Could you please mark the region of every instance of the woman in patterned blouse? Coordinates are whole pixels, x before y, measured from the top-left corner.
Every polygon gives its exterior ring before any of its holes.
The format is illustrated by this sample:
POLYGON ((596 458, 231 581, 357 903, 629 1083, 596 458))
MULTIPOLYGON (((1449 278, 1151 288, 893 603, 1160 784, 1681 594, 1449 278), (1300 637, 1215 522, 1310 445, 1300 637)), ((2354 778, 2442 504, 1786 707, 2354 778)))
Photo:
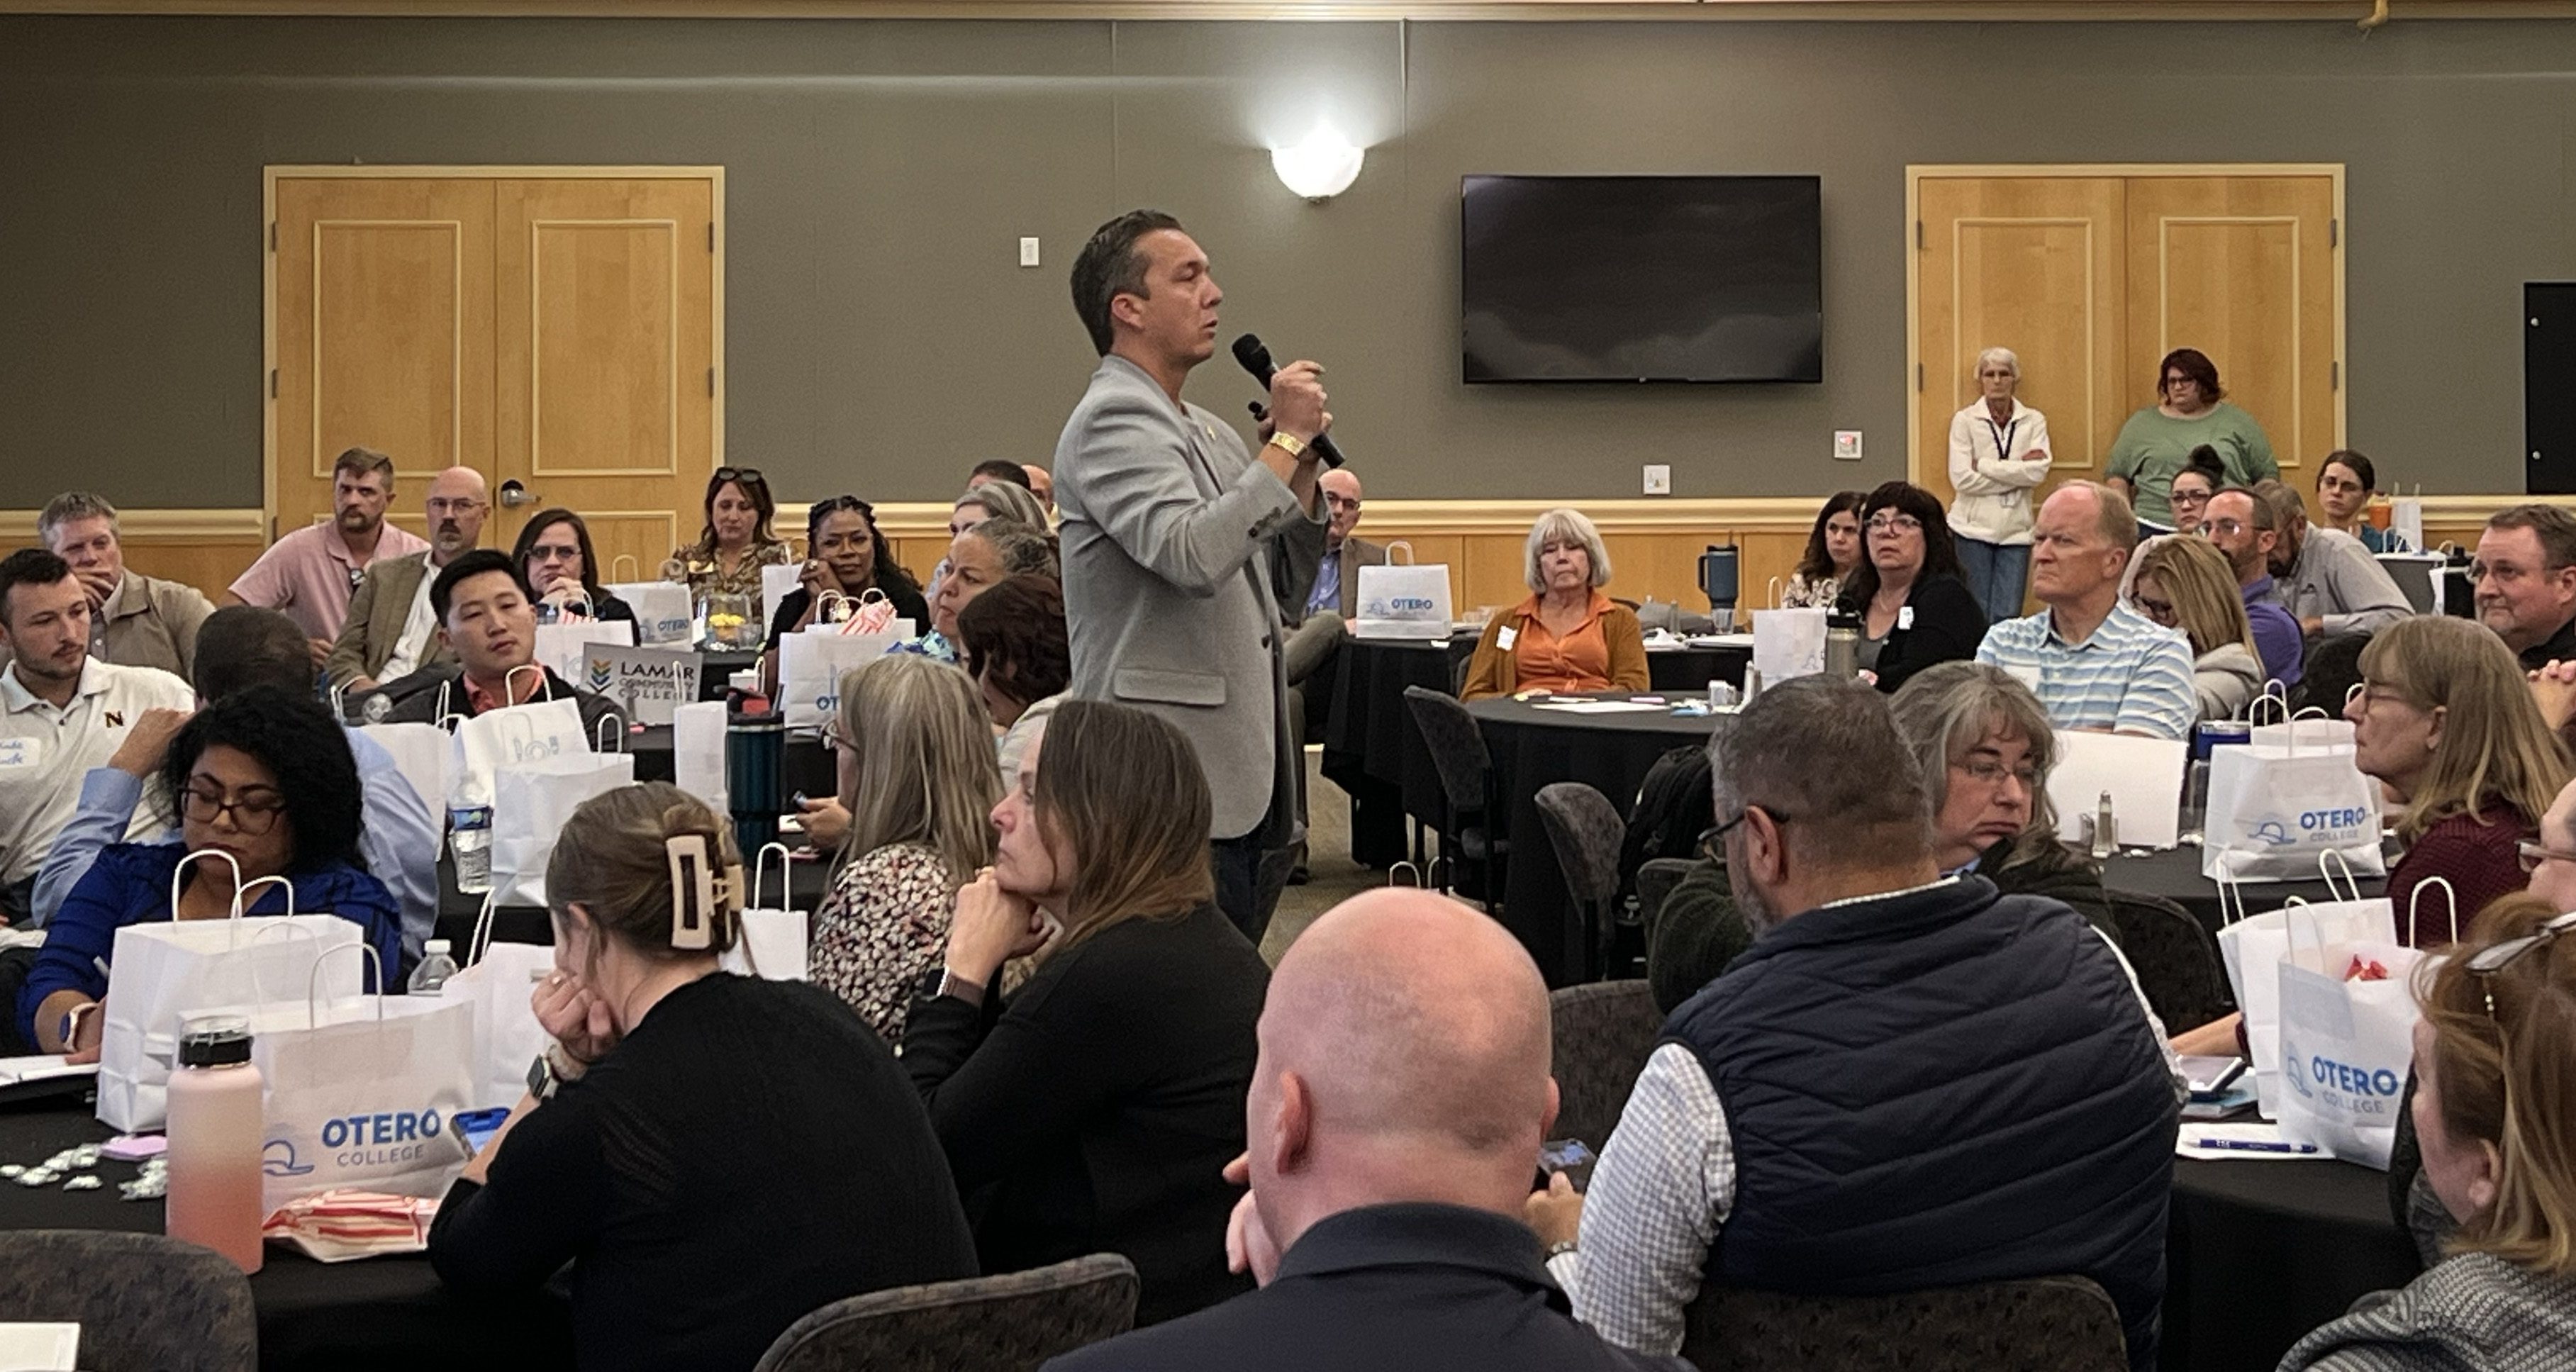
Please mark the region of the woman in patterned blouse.
POLYGON ((925 972, 937 968, 947 943, 958 890, 993 861, 994 833, 989 816, 1002 797, 990 724, 974 683, 956 667, 920 655, 898 654, 870 660, 843 676, 838 720, 828 736, 839 760, 840 800, 851 818, 837 873, 812 922, 811 980, 846 1000, 890 1045, 900 1044, 911 993, 925 972))
POLYGON ((796 561, 792 549, 771 531, 776 502, 760 469, 727 467, 713 471, 705 496, 705 524, 698 542, 675 550, 661 571, 665 580, 685 582, 700 606, 710 594, 742 594, 758 599, 762 592, 761 568, 796 561))

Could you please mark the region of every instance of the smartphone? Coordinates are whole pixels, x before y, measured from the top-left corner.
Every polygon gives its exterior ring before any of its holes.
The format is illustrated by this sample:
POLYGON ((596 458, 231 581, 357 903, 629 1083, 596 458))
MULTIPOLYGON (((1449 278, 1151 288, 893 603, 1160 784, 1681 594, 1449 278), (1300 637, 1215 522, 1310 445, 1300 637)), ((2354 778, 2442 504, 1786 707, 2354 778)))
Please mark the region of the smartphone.
POLYGON ((1565 1172, 1577 1192, 1584 1192, 1597 1157, 1589 1147, 1579 1140, 1569 1138, 1544 1142, 1539 1153, 1539 1189, 1546 1189, 1549 1177, 1556 1172, 1565 1172))
POLYGON ((456 1112, 450 1116, 450 1131, 465 1144, 469 1156, 479 1153, 507 1120, 511 1112, 507 1107, 456 1112))
POLYGON ((2223 1093, 2245 1072, 2247 1064, 2243 1058, 2232 1056, 2184 1056, 2178 1059, 2180 1067, 2186 1078, 2191 1094, 2196 1097, 2213 1097, 2223 1093))

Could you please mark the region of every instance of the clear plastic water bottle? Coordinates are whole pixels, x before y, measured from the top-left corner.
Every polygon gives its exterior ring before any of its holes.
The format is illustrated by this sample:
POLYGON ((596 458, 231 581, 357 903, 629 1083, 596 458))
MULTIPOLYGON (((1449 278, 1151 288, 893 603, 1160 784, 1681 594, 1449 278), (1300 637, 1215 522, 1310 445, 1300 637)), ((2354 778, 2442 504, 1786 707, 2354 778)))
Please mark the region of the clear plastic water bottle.
POLYGON ((479 895, 491 890, 491 835, 492 809, 488 806, 450 808, 450 850, 453 856, 458 887, 461 893, 479 895))
POLYGON ((449 940, 434 938, 426 941, 423 959, 411 974, 407 984, 408 993, 415 995, 437 994, 448 979, 460 970, 450 951, 451 946, 449 940))
POLYGON ((2186 844, 2201 844, 2205 839, 2206 814, 2211 762, 2204 759, 2192 761, 2188 769, 2178 815, 2179 841, 2186 844))

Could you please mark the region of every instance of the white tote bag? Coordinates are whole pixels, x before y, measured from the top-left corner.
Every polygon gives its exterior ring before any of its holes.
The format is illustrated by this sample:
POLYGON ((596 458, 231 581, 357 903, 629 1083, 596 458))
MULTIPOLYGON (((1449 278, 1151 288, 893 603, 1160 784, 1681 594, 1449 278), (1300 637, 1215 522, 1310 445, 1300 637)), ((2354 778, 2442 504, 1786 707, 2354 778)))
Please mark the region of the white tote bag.
POLYGON ((2313 1144, 2332 1158, 2387 1170, 2413 1055, 2413 1030, 2421 1012, 2412 990, 2412 978, 2425 954, 2391 941, 2326 939, 2304 910, 2288 911, 2289 952, 2277 965, 2281 1083, 2276 1115, 2284 1139, 2313 1144))
MULTIPOLYGON (((547 907, 545 876, 557 835, 577 807, 589 799, 634 782, 634 758, 622 751, 622 731, 618 751, 568 753, 500 766, 495 772, 491 841, 491 888, 503 905, 547 907)), ((616 721, 601 719, 603 735, 616 721)))
POLYGON ((552 1041, 532 1010, 533 986, 556 968, 552 946, 492 941, 495 903, 487 896, 468 949, 469 964, 442 985, 440 997, 468 1005, 473 1022, 468 1109, 513 1107, 524 1093, 529 1067, 552 1041))
POLYGON ((1753 645, 1751 664, 1766 687, 1792 678, 1822 673, 1825 663, 1825 648, 1829 611, 1820 607, 1753 611, 1753 645))
POLYGON ((447 804, 451 809, 489 807, 493 802, 493 778, 499 767, 592 750, 577 704, 571 698, 551 699, 551 682, 547 684, 548 699, 494 710, 461 720, 455 732, 449 772, 447 804))
MULTIPOLYGON (((311 977, 316 958, 344 946, 363 945, 363 932, 356 923, 325 913, 243 918, 244 897, 236 893, 232 919, 137 923, 117 930, 113 947, 110 993, 105 1000, 96 1118, 124 1132, 158 1129, 166 1122, 166 1087, 175 1059, 181 1019, 213 1008, 256 1003, 268 997, 289 998, 311 977)), ((324 987, 333 995, 356 995, 362 987, 355 959, 328 961, 324 987)), ((191 853, 173 873, 170 900, 175 911, 182 872, 197 859, 216 858, 239 873, 232 857, 215 849, 191 853)), ((273 882, 287 889, 289 911, 294 909, 292 885, 281 878, 263 878, 249 888, 273 882)))
MULTIPOLYGON (((425 1197, 443 1196, 471 1155, 447 1125, 457 1111, 472 1108, 470 1059, 475 1037, 472 1007, 442 998, 362 995, 323 1000, 316 990, 291 1004, 250 1006, 253 1063, 261 1073, 264 1105, 263 1214, 317 1191, 349 1189, 425 1197)), ((318 982, 323 969, 319 963, 307 973, 318 982)))
POLYGON ((2345 742, 2337 746, 2327 725, 2341 721, 2292 721, 2280 745, 2259 742, 2216 749, 2211 756, 2203 854, 2203 876, 2255 881, 2301 879, 2331 854, 2357 873, 2384 875, 2379 784, 2358 770, 2345 725, 2345 742))
POLYGON ((734 947, 721 955, 720 966, 725 971, 784 981, 809 980, 809 914, 792 910, 790 852, 784 843, 766 843, 755 858, 750 907, 740 911, 741 935, 734 947), (773 851, 778 859, 780 901, 775 907, 760 904, 761 878, 773 851))
POLYGON ((841 678, 848 670, 881 656, 900 641, 894 633, 840 633, 837 627, 828 625, 785 636, 779 645, 780 673, 779 700, 787 728, 821 728, 837 715, 841 678))
POLYGON ((1386 546, 1386 562, 1358 567, 1354 617, 1349 627, 1353 636, 1448 640, 1453 617, 1449 568, 1444 564, 1412 564, 1413 549, 1401 539, 1386 546), (1397 547, 1404 549, 1408 562, 1398 565, 1391 560, 1397 547))
POLYGON ((448 732, 438 724, 394 723, 357 726, 359 732, 386 749, 395 761, 396 767, 433 815, 439 814, 446 805, 448 770, 453 744, 448 732))
POLYGON ((622 647, 634 647, 636 625, 626 621, 608 621, 584 618, 537 625, 535 632, 534 661, 568 681, 581 681, 587 669, 585 650, 594 643, 622 647))
POLYGON ((787 596, 799 589, 804 565, 802 561, 792 561, 784 564, 766 565, 761 568, 762 595, 758 611, 764 629, 787 596))
POLYGON ((694 639, 694 601, 687 584, 660 579, 658 581, 609 584, 605 589, 627 603, 635 614, 636 644, 650 646, 689 646, 694 639))
MULTIPOLYGON (((2289 954, 2289 920, 2295 911, 2306 937, 2333 943, 2370 944, 2395 942, 2395 920, 2391 902, 2384 898, 2361 899, 2355 890, 2336 900, 2314 904, 2300 903, 2246 918, 2243 889, 2230 877, 2219 878, 2220 907, 2225 924, 2216 936, 2232 991, 2242 1015, 2260 1111, 2267 1117, 2276 1118, 2281 1094, 2280 1007, 2277 967, 2289 954)), ((2330 889, 2337 889, 2330 869, 2326 875, 2330 889)))

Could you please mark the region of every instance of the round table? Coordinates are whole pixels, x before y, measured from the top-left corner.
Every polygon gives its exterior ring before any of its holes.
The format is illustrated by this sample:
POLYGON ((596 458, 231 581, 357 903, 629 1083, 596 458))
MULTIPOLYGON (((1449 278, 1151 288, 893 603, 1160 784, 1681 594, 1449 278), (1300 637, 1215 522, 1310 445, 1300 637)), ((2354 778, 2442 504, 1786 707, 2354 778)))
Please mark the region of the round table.
MULTIPOLYGON (((272 1244, 262 1270, 249 1279, 257 1310, 260 1362, 262 1369, 422 1369, 426 1372, 451 1372, 458 1367, 572 1368, 573 1354, 567 1302, 559 1295, 539 1292, 514 1300, 458 1300, 445 1290, 424 1253, 325 1265, 272 1244)), ((97 1191, 66 1192, 57 1185, 35 1188, 0 1183, 0 1229, 66 1228, 158 1233, 164 1222, 161 1202, 122 1200, 115 1183, 134 1179, 138 1165, 110 1160, 96 1170, 108 1184, 97 1191)), ((75 1095, 0 1106, 0 1161, 33 1164, 73 1144, 104 1141, 116 1132, 94 1120, 91 1106, 75 1095)))
MULTIPOLYGON (((1648 770, 1672 748, 1704 747, 1711 732, 1734 715, 1677 715, 1666 709, 1588 715, 1552 709, 1542 702, 1498 697, 1469 704, 1492 760, 1492 794, 1503 814, 1489 817, 1490 832, 1510 844, 1504 861, 1500 919, 1524 943, 1552 988, 1577 984, 1587 976, 1588 935, 1569 898, 1566 884, 1535 803, 1539 789, 1556 782, 1582 782, 1598 788, 1624 818, 1648 770)), ((1624 692, 1558 700, 1626 700, 1624 692)))
MULTIPOLYGON (((2224 925, 2217 882, 2202 875, 2203 852, 2198 846, 2186 845, 2172 849, 2141 853, 2121 852, 2102 864, 2105 889, 2139 895, 2160 897, 2180 905, 2214 933, 2224 925)), ((2237 885, 2246 905, 2243 914, 2258 914, 2278 909, 2294 897, 2313 904, 2342 899, 2321 880, 2281 882, 2244 882, 2237 885)), ((2385 894, 2385 877, 2356 875, 2362 897, 2374 898, 2385 894)))
POLYGON ((2168 1372, 2270 1372, 2295 1340, 2344 1313, 2355 1300, 2371 1292, 2402 1287, 2422 1270, 2412 1240, 2390 1216, 2386 1174, 2359 1165, 2329 1160, 2206 1161, 2177 1158, 2169 1217, 2166 1295, 2162 1309, 2160 1367, 2168 1372))

